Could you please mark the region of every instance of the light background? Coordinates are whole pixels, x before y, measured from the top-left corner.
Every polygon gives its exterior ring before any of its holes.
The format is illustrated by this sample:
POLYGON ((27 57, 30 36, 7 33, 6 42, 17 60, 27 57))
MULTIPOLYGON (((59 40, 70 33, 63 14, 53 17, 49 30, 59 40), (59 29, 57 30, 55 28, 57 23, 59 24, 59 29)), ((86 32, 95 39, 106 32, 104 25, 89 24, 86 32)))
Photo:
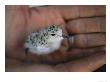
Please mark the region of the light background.
POLYGON ((0 0, 0 82, 110 82, 110 31, 110 4, 109 0, 0 0), (106 5, 106 10, 107 8, 106 15, 106 46, 106 62, 107 60, 106 65, 107 69, 106 72, 75 72, 44 72, 12 72, 5 72, 5 5, 106 5))

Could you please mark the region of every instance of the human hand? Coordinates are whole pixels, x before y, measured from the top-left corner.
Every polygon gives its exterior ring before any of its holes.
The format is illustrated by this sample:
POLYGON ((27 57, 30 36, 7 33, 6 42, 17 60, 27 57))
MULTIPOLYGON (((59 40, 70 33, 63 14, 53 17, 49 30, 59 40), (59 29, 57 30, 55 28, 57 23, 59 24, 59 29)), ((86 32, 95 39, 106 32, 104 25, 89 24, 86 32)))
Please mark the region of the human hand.
MULTIPOLYGON (((6 70, 11 71, 59 71, 93 71, 105 63, 105 28, 106 30, 105 23, 105 7, 103 6, 48 6, 33 8, 28 8, 28 6, 6 6, 6 70), (23 46, 25 40, 27 36, 30 32, 37 31, 51 24, 61 25, 65 33, 69 35, 70 34, 74 34, 75 36, 75 41, 73 45, 74 48, 69 51, 66 51, 61 48, 60 50, 48 55, 43 57, 43 61, 46 62, 57 64, 57 65, 54 66, 41 64, 35 64, 41 62, 41 58, 35 55, 30 55, 30 58, 32 62, 32 65, 24 66, 24 62, 26 65, 26 57, 23 46), (42 68, 44 68, 42 70, 38 70, 42 68), (61 63, 64 62, 63 64, 58 64, 60 63, 61 63), (73 60, 70 62, 68 61, 73 60)), ((68 46, 69 45, 65 46, 68 47, 68 46)))

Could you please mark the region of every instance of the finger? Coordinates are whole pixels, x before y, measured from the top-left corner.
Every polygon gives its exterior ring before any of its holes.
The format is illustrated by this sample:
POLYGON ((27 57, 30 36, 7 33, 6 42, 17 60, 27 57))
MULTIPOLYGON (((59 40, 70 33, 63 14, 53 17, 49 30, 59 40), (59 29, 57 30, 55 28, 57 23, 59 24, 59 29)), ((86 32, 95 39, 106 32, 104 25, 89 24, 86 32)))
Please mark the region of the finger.
POLYGON ((21 61, 25 63, 37 63, 41 62, 41 58, 38 56, 36 55, 38 54, 34 54, 29 52, 26 54, 24 49, 19 49, 21 50, 16 50, 12 52, 6 53, 6 59, 8 57, 9 58, 21 61))
POLYGON ((56 70, 52 69, 54 68, 48 65, 39 64, 35 64, 33 65, 22 66, 10 67, 6 67, 5 71, 8 72, 52 72, 56 70))
POLYGON ((67 28, 66 28, 68 32, 68 33, 72 34, 81 33, 87 33, 100 32, 106 32, 106 22, 105 17, 95 17, 93 18, 86 18, 73 20, 67 23, 67 28))
POLYGON ((14 66, 21 65, 23 62, 16 59, 11 58, 7 58, 6 56, 5 61, 5 66, 8 67, 14 66))
MULTIPOLYGON (((75 48, 68 52, 63 50, 59 50, 50 54, 43 56, 37 56, 36 54, 28 53, 28 54, 24 59, 20 58, 17 56, 14 57, 13 55, 12 58, 17 59, 18 59, 25 62, 26 63, 30 62, 31 64, 36 63, 41 63, 53 65, 65 62, 75 59, 81 57, 85 56, 92 55, 92 53, 100 51, 105 51, 105 47, 103 46, 101 47, 100 47, 85 49, 75 48)), ((20 57, 22 57, 21 55, 20 57)))
POLYGON ((101 51, 105 51, 105 46, 101 46, 103 47, 90 48, 86 49, 75 48, 70 51, 66 52, 68 51, 65 52, 63 49, 63 51, 59 51, 58 53, 58 50, 55 54, 55 52, 51 54, 44 57, 43 59, 45 64, 49 64, 52 65, 62 63, 67 62, 71 60, 86 56, 92 55, 94 53, 101 51))
POLYGON ((106 34, 104 33, 98 33, 94 34, 82 34, 76 35, 75 34, 74 39, 75 37, 73 47, 84 48, 94 47, 106 45, 106 34))
POLYGON ((29 10, 30 16, 27 18, 29 19, 28 22, 28 26, 32 28, 33 30, 35 26, 37 30, 38 29, 40 29, 36 27, 44 27, 50 24, 56 24, 61 25, 65 24, 64 18, 66 20, 68 20, 73 19, 81 17, 85 17, 98 16, 104 16, 106 12, 104 11, 106 10, 105 6, 96 6, 92 5, 94 6, 50 6, 31 8, 29 10))
POLYGON ((106 53, 103 52, 99 52, 101 53, 97 53, 91 56, 79 59, 80 60, 75 60, 71 62, 63 64, 60 64, 54 67, 55 66, 43 65, 33 65, 29 66, 31 65, 27 66, 23 66, 8 68, 7 66, 6 71, 21 71, 19 72, 24 71, 30 72, 39 71, 37 72, 43 71, 41 72, 45 71, 49 71, 47 72, 54 71, 67 71, 65 72, 70 71, 68 72, 73 71, 82 72, 93 71, 98 68, 104 64, 105 64, 105 55, 104 54, 106 53))
POLYGON ((57 65, 56 67, 55 65, 56 70, 59 71, 73 72, 88 72, 93 71, 105 64, 106 60, 105 52, 97 52, 99 53, 93 54, 93 55, 78 59, 79 60, 75 60, 67 63, 57 65))
POLYGON ((103 47, 96 47, 92 48, 82 49, 76 48, 78 49, 72 49, 72 50, 68 52, 68 58, 75 59, 82 57, 88 56, 92 55, 97 52, 105 51, 105 46, 101 46, 103 47))
POLYGON ((101 16, 105 15, 106 11, 106 6, 104 6, 96 5, 98 6, 94 5, 89 6, 85 5, 87 6, 81 5, 83 6, 57 6, 53 8, 55 9, 56 8, 60 13, 65 20, 69 20, 81 17, 90 17, 97 16, 101 16))

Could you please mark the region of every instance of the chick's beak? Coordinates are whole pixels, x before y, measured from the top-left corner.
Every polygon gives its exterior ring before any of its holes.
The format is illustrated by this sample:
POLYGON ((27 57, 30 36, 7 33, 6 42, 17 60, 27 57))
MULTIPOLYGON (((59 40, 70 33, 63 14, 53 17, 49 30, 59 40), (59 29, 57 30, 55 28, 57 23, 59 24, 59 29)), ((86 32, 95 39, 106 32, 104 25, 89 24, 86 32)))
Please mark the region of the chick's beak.
POLYGON ((64 38, 68 38, 68 36, 64 34, 62 34, 63 39, 64 38))

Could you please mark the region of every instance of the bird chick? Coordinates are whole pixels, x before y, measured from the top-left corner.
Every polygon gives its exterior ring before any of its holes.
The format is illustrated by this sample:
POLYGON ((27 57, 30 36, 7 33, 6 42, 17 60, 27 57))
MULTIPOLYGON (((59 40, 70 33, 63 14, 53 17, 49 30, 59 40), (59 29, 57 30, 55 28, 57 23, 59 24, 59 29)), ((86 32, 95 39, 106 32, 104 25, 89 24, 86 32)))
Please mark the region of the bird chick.
POLYGON ((34 32, 29 35, 24 45, 25 49, 32 53, 39 55, 45 55, 53 52, 59 49, 61 45, 62 39, 63 41, 63 34, 62 30, 59 26, 53 25, 51 25, 46 28, 38 32, 34 32))

